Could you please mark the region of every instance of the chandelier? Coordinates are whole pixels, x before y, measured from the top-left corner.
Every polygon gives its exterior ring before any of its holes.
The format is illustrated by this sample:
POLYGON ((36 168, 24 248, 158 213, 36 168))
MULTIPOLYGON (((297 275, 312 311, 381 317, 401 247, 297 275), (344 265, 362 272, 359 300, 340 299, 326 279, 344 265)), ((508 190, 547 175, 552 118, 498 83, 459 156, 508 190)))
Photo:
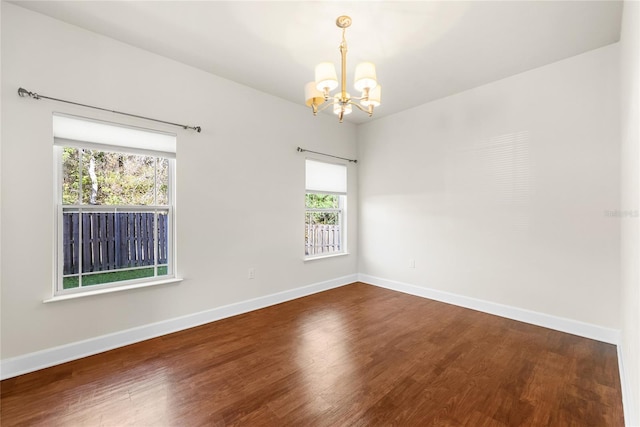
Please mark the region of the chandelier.
POLYGON ((360 97, 351 97, 346 90, 346 63, 347 45, 345 37, 345 32, 352 22, 350 16, 339 16, 336 20, 336 25, 342 29, 342 41, 339 47, 341 55, 341 78, 340 91, 335 95, 331 95, 331 91, 337 88, 339 84, 334 64, 330 62, 324 62, 317 65, 315 69, 315 81, 310 82, 305 85, 305 93, 306 105, 311 107, 314 115, 332 105, 333 111, 339 117, 339 123, 343 122, 344 115, 352 113, 353 106, 366 113, 371 117, 375 107, 380 105, 381 88, 376 79, 375 65, 370 62, 359 63, 355 71, 354 88, 361 93, 360 97))

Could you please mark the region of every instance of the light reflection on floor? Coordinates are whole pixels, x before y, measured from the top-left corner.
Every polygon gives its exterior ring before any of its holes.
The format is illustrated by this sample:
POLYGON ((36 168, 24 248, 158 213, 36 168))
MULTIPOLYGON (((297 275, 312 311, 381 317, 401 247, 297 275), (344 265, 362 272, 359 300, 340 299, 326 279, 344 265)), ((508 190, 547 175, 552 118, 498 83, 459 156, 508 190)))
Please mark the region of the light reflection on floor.
POLYGON ((327 411, 327 405, 332 406, 339 401, 344 403, 349 394, 350 384, 357 384, 358 379, 354 377, 354 373, 358 371, 350 343, 347 339, 343 314, 330 308, 312 313, 302 319, 298 329, 301 342, 297 347, 297 353, 295 359, 307 391, 308 400, 314 403, 314 409, 319 414, 327 411))
POLYGON ((91 425, 118 425, 134 423, 142 423, 146 425, 156 424, 160 425, 170 418, 170 381, 165 368, 150 370, 148 366, 142 364, 135 367, 124 369, 116 375, 112 375, 100 381, 91 383, 74 389, 75 396, 71 397, 66 416, 67 425, 74 425, 82 419, 85 426, 88 420, 91 425), (91 419, 87 420, 87 408, 91 408, 91 419))

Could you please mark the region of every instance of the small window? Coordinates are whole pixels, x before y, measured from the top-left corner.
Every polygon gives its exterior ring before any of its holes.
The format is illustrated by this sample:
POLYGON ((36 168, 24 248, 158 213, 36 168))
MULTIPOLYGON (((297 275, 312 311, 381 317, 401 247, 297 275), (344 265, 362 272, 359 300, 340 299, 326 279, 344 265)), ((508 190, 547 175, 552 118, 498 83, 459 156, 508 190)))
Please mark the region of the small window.
POLYGON ((309 258, 346 253, 346 220, 347 184, 346 186, 347 170, 345 165, 327 163, 306 159, 305 228, 305 257, 309 258))
POLYGON ((174 274, 173 234, 173 180, 175 164, 175 136, 137 128, 132 128, 68 116, 54 115, 54 149, 58 160, 57 199, 57 270, 56 295, 171 278, 174 274))

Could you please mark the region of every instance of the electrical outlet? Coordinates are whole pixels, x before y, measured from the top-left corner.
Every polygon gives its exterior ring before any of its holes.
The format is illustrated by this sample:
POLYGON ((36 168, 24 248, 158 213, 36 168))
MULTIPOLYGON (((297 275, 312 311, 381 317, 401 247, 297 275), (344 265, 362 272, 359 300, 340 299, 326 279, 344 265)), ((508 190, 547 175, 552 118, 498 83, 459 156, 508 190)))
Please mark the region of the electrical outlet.
POLYGON ((255 268, 250 268, 248 272, 248 279, 255 279, 255 268))
POLYGON ((409 259, 408 266, 410 268, 415 268, 415 259, 409 259))

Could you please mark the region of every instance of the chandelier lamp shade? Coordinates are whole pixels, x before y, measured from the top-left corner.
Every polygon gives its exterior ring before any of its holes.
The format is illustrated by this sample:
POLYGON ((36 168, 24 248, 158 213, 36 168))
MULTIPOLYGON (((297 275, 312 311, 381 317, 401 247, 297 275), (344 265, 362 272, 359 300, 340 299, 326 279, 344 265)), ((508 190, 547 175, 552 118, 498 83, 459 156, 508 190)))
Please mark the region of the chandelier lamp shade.
POLYGON ((336 19, 336 25, 342 29, 342 41, 339 47, 341 58, 341 78, 339 82, 334 64, 330 62, 322 62, 315 67, 315 81, 310 82, 305 85, 305 93, 306 105, 312 109, 314 115, 330 106, 334 107, 333 111, 338 117, 341 124, 345 115, 353 112, 353 106, 366 113, 371 117, 375 107, 380 106, 381 92, 381 87, 377 82, 375 65, 370 62, 364 62, 357 65, 355 72, 354 89, 360 93, 359 97, 352 97, 346 90, 346 67, 347 45, 345 37, 346 28, 350 26, 352 22, 351 17, 342 15, 336 19), (336 88, 340 89, 335 95, 331 94, 336 88))

